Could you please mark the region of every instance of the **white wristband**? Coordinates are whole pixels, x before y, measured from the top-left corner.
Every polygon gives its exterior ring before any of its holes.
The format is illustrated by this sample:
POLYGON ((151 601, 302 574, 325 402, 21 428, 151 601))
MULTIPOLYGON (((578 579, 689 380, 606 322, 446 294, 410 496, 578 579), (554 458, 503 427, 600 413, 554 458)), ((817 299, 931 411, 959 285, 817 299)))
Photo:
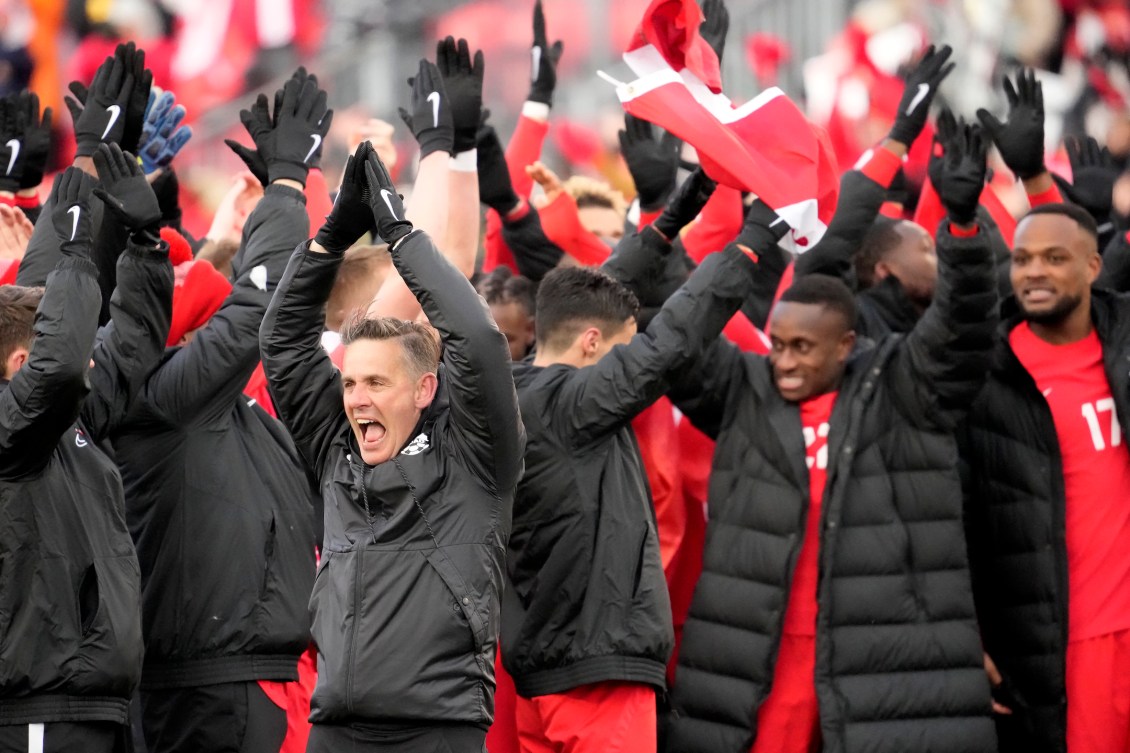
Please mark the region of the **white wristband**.
POLYGON ((530 101, 524 101, 521 111, 521 115, 528 118, 542 122, 547 122, 548 120, 550 109, 549 105, 543 103, 530 101))
POLYGON ((449 169, 454 172, 474 173, 477 172, 477 149, 471 149, 466 151, 457 153, 450 158, 449 165, 449 169))

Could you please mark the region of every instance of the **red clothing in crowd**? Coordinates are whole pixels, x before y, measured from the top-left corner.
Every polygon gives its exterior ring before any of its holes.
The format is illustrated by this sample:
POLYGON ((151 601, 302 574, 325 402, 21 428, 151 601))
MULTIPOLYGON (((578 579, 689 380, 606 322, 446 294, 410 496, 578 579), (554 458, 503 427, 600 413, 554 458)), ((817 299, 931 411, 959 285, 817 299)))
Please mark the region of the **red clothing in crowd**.
POLYGON ((1071 753, 1130 753, 1130 631, 1122 631, 1085 640, 1070 642, 1067 647, 1066 678, 1066 690, 1068 701, 1067 728, 1067 750, 1071 753))
POLYGON ((1068 566, 1069 619, 1066 669, 1067 709, 1067 750, 1094 753, 1130 753, 1130 462, 1103 364, 1103 349, 1095 331, 1078 342, 1057 346, 1043 341, 1023 322, 1009 334, 1012 348, 1045 397, 1052 414, 1061 453, 1065 491, 1065 519, 1068 566))
POLYGON ((644 684, 621 682, 603 682, 579 687, 562 693, 540 696, 530 699, 517 698, 517 724, 522 753, 655 753, 657 742, 655 690, 644 684))
POLYGON ((1103 365, 1103 349, 1095 331, 1080 341, 1065 345, 1051 345, 1036 336, 1025 322, 1011 331, 1010 345, 1045 397, 1053 416, 1062 459, 1066 506, 1066 544, 1068 557, 1069 643, 1130 629, 1130 454, 1126 448, 1103 365))
POLYGON ((822 503, 827 475, 829 421, 838 392, 830 392, 799 403, 806 450, 810 499, 806 519, 805 533, 793 576, 784 621, 783 635, 769 695, 758 711, 757 733, 751 753, 805 753, 819 748, 819 716, 815 685, 815 642, 817 607, 817 587, 822 503))
MULTIPOLYGON (((525 167, 540 159, 542 146, 549 129, 548 122, 524 116, 519 117, 515 130, 506 148, 506 160, 512 185, 516 194, 521 198, 529 198, 534 182, 525 172, 525 167)), ((486 213, 487 224, 484 245, 484 257, 483 272, 489 272, 499 265, 508 266, 517 275, 518 269, 511 252, 501 235, 502 222, 498 212, 489 208, 486 213)))

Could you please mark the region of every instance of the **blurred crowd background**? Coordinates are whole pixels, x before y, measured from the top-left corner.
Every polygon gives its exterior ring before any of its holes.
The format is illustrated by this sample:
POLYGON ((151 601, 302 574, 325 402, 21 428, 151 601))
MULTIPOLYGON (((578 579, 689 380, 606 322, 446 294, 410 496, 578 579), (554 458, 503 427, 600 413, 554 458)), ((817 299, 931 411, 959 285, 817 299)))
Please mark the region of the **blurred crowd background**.
MULTIPOLYGON (((529 0, 0 0, 0 96, 29 86, 56 112, 55 167, 69 163, 74 146, 62 97, 70 80, 87 81, 119 40, 133 40, 146 50, 155 85, 171 90, 186 108, 195 136, 177 159, 186 229, 200 236, 207 230, 213 210, 241 163, 223 144, 223 138, 243 138, 238 112, 260 91, 274 91, 299 63, 316 73, 329 91, 336 122, 322 164, 332 186, 352 144, 372 134, 374 117, 393 124, 399 182, 410 183, 415 142, 395 114, 411 95, 405 81, 442 35, 462 36, 486 53, 484 100, 500 133, 508 134, 527 92, 531 31, 529 0)), ((812 119, 828 129, 842 170, 886 133, 902 90, 899 70, 931 41, 953 45, 958 66, 942 87, 940 98, 957 112, 971 115, 979 107, 1004 112, 998 77, 1019 63, 1039 69, 1045 95, 1049 166, 1069 170, 1061 146, 1064 135, 1092 135, 1107 145, 1122 168, 1130 163, 1130 3, 1122 0, 736 0, 729 3, 730 27, 722 68, 725 93, 738 104, 775 84, 804 106, 812 119)), ((544 0, 550 38, 565 41, 545 161, 562 173, 603 176, 630 196, 632 183, 619 157, 616 133, 624 119, 613 89, 596 71, 624 81, 632 77, 620 58, 649 0, 544 0)), ((1115 189, 1123 214, 1130 210, 1130 176, 1115 189)), ((924 158, 907 168, 909 197, 924 168, 924 158)))

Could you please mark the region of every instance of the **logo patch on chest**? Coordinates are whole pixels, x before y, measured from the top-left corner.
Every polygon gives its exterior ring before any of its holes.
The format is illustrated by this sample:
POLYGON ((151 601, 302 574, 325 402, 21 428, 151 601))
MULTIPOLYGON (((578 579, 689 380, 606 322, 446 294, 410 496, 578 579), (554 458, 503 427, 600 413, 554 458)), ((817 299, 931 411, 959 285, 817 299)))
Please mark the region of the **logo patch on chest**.
POLYGON ((401 455, 413 456, 422 453, 430 447, 429 439, 425 433, 422 433, 417 436, 402 450, 401 455))

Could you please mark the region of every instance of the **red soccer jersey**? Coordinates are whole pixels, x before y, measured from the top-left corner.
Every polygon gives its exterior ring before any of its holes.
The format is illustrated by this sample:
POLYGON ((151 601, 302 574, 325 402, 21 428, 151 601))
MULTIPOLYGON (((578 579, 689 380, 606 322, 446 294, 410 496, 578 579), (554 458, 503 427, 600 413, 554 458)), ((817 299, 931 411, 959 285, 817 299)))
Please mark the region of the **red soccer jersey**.
POLYGON ((799 403, 806 450, 806 465, 808 469, 810 499, 804 537, 794 573, 784 623, 784 632, 796 635, 815 635, 816 629, 819 538, 822 502, 827 474, 828 455, 827 442, 830 417, 838 392, 829 392, 799 403))
POLYGON ((1065 512, 1069 584, 1069 641, 1079 641, 1130 628, 1130 455, 1127 451, 1102 361, 1102 346, 1095 332, 1075 343, 1056 346, 1040 340, 1024 322, 1010 332, 1010 344, 1044 396, 1052 412, 1061 453, 1065 488, 1065 512))

